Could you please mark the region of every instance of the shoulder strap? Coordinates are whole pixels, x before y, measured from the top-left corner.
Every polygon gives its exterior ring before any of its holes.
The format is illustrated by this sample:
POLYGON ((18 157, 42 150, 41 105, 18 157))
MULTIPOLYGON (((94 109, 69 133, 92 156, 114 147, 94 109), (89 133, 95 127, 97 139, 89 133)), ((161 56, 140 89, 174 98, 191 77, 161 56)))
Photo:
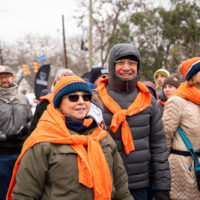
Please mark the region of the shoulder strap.
POLYGON ((177 129, 179 134, 180 134, 180 135, 188 150, 194 159, 195 163, 198 163, 198 159, 196 158, 198 158, 190 142, 187 137, 186 137, 184 133, 180 127, 180 125, 177 129))

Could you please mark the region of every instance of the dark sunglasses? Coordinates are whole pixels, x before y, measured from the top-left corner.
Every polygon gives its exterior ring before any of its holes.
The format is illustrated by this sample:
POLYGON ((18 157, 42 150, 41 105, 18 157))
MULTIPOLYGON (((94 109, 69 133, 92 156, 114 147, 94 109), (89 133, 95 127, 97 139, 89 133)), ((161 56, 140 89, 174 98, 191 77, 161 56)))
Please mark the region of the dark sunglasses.
POLYGON ((79 95, 73 94, 75 95, 71 94, 73 95, 67 95, 67 96, 69 100, 69 101, 73 102, 77 102, 78 101, 80 96, 81 96, 84 101, 91 101, 92 97, 92 95, 90 94, 79 95))

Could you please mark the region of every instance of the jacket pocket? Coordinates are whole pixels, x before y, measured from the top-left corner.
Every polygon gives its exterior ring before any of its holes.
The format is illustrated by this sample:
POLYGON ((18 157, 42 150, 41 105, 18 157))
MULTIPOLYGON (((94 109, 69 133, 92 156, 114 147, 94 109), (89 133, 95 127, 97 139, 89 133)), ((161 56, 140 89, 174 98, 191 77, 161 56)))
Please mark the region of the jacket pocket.
POLYGON ((49 160, 49 172, 51 181, 58 182, 60 182, 61 178, 65 183, 66 184, 70 184, 72 180, 73 182, 78 180, 78 168, 77 153, 72 149, 70 145, 62 145, 54 144, 53 146, 53 150, 51 156, 49 160))

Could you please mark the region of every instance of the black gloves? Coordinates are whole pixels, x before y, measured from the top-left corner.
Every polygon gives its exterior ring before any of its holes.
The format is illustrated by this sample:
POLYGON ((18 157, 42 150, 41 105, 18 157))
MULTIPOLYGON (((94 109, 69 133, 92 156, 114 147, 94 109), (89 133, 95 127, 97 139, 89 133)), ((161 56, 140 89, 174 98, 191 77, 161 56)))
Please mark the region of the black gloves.
POLYGON ((27 138, 28 134, 28 127, 26 126, 21 126, 20 128, 16 133, 12 134, 7 134, 6 137, 6 141, 11 142, 22 142, 27 138))
POLYGON ((170 200, 170 196, 169 191, 163 190, 159 190, 157 191, 156 192, 156 200, 170 200))

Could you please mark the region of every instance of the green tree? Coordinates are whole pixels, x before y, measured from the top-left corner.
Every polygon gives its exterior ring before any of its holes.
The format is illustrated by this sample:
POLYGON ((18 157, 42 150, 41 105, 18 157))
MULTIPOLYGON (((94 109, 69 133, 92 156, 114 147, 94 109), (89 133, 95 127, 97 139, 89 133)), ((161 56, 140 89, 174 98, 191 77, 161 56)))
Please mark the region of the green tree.
POLYGON ((171 71, 175 71, 178 65, 184 60, 192 57, 199 56, 200 38, 200 33, 199 35, 200 27, 200 8, 197 4, 197 1, 188 1, 182 0, 184 1, 172 1, 173 8, 171 10, 167 11, 163 9, 160 9, 160 16, 162 20, 161 26, 163 34, 162 35, 163 40, 166 41, 169 47, 169 51, 167 59, 168 63, 168 66, 171 71))
MULTIPOLYGON (((137 10, 144 5, 143 0, 122 0, 124 1, 118 0, 98 0, 93 2, 93 56, 94 66, 101 65, 99 66, 106 67, 110 50, 115 43, 126 42, 130 42, 132 41, 131 37, 129 33, 128 26, 125 22, 126 22, 133 10, 137 10)), ((83 26, 88 20, 88 1, 82 0, 79 3, 78 9, 76 15, 78 26, 83 26)))
POLYGON ((141 75, 143 79, 153 80, 153 75, 156 69, 163 67, 167 69, 171 72, 176 72, 179 64, 184 60, 195 56, 199 56, 200 38, 200 7, 196 4, 200 1, 191 1, 181 0, 177 1, 171 0, 171 8, 167 10, 167 9, 161 7, 157 8, 150 8, 144 7, 138 11, 134 12, 130 17, 125 23, 120 25, 120 30, 116 31, 110 38, 109 42, 112 44, 117 41, 130 41, 138 47, 141 55, 141 60, 142 66, 141 71, 141 75))

